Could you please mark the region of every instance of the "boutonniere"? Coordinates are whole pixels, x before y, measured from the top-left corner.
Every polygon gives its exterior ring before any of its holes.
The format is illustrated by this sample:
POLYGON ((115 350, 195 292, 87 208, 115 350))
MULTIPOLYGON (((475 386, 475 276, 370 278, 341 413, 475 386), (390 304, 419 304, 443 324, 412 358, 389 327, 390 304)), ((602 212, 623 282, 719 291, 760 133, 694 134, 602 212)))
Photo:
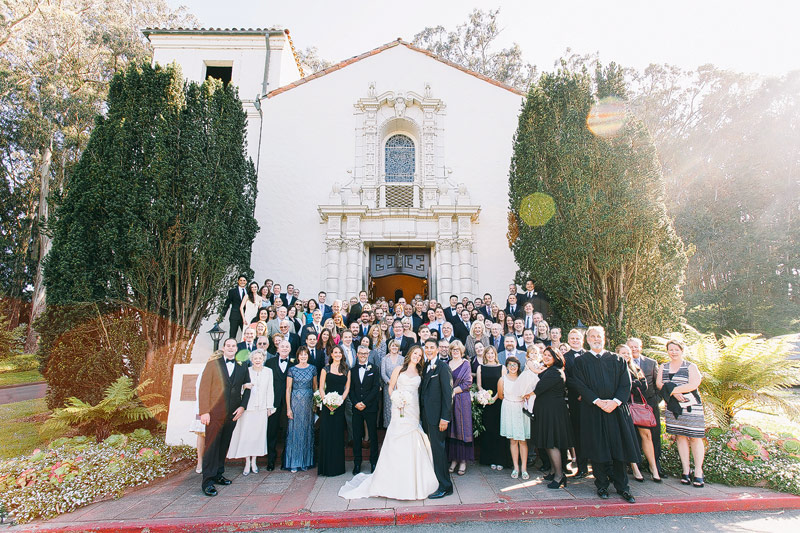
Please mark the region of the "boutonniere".
POLYGON ((236 363, 238 366, 242 366, 242 362, 241 361, 237 361, 236 363))
POLYGON ((372 365, 367 365, 366 370, 369 371, 372 369, 372 365))
POLYGON ((295 359, 293 358, 291 358, 289 359, 290 363, 294 364, 295 363, 295 359))

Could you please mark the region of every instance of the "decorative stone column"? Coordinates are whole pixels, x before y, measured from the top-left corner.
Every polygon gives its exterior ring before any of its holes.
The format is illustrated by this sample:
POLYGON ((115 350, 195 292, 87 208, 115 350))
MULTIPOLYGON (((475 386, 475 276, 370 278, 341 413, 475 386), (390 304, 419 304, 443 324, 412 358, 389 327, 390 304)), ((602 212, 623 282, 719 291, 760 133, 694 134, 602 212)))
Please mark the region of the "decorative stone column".
POLYGON ((471 263, 472 255, 472 240, 469 238, 458 238, 458 245, 460 265, 460 273, 459 294, 461 297, 466 296, 472 298, 472 267, 471 263))
POLYGON ((337 296, 339 292, 339 273, 340 253, 342 242, 341 238, 326 238, 326 248, 327 250, 326 265, 325 291, 330 295, 331 303, 337 296))
POLYGON ((452 249, 453 241, 450 239, 441 239, 436 242, 436 250, 438 266, 437 280, 438 282, 438 294, 437 296, 440 301, 446 301, 453 292, 453 288, 452 249))
POLYGON ((360 286, 360 279, 359 270, 361 250, 361 239, 349 238, 345 240, 347 262, 346 265, 346 293, 340 297, 344 299, 358 294, 360 286))

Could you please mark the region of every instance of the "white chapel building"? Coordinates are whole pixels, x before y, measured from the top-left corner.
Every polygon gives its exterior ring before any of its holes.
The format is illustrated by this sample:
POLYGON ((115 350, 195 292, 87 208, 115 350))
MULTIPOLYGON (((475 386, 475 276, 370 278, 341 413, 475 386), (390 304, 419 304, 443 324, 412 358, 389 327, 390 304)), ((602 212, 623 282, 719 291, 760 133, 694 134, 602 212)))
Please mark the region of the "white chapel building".
MULTIPOLYGON (((302 73, 288 31, 281 29, 149 29, 144 32, 153 46, 155 63, 178 63, 187 79, 200 82, 208 76, 219 77, 236 85, 248 116, 248 149, 259 175, 255 215, 261 228, 252 247, 252 266, 259 284, 269 277, 284 287, 290 282, 301 290, 301 299, 314 298, 320 289, 328 292, 328 302, 356 295, 361 290, 394 300, 399 290, 409 300, 417 294, 443 301, 452 293, 473 298, 489 291, 499 302, 504 300, 517 268, 507 240, 508 176, 513 140, 524 93, 447 61, 399 39, 310 75, 302 73)), ((210 354, 210 341, 202 330, 194 353, 210 354)))

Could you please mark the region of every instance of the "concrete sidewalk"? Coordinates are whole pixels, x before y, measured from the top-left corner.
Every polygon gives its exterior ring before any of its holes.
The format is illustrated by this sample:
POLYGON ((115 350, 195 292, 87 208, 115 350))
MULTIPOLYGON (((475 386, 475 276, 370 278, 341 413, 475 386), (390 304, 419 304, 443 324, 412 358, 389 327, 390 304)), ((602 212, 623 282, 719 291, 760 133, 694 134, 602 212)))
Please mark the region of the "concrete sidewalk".
POLYGON ((119 499, 100 502, 48 521, 18 526, 11 530, 108 531, 196 531, 263 530, 267 528, 344 527, 493 520, 676 513, 763 509, 800 508, 800 497, 754 488, 737 488, 709 483, 703 488, 686 487, 672 477, 659 484, 648 480, 643 483, 632 482, 631 489, 637 500, 637 504, 628 504, 612 491, 610 500, 601 500, 596 496, 593 478, 570 482, 565 489, 550 490, 538 472, 527 482, 511 479, 509 469, 498 472, 482 466, 472 465, 465 476, 454 475, 455 494, 439 500, 405 501, 375 498, 348 501, 337 497, 338 490, 351 476, 352 463, 348 463, 348 474, 332 478, 316 477, 316 470, 294 473, 262 470, 257 474, 241 476, 241 466, 230 465, 225 475, 233 480, 232 486, 218 487, 219 495, 211 499, 200 492, 200 476, 191 469, 157 483, 131 491, 119 499))

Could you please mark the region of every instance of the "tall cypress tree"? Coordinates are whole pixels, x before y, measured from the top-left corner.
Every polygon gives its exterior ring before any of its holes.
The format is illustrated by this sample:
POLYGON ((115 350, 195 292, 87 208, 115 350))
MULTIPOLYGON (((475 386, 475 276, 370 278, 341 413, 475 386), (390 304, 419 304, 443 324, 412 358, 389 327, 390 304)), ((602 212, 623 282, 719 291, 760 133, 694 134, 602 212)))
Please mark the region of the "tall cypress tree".
POLYGON ((256 192, 256 172, 246 153, 246 116, 235 90, 215 80, 185 84, 178 68, 143 65, 130 67, 125 75, 115 76, 109 91, 107 115, 98 118, 87 147, 72 177, 70 190, 59 201, 51 224, 53 247, 47 259, 45 273, 49 302, 45 324, 60 324, 44 334, 42 352, 45 374, 54 389, 52 404, 58 404, 70 391, 62 370, 85 364, 89 351, 102 352, 119 361, 103 379, 113 381, 122 372, 137 378, 140 371, 156 379, 158 392, 167 392, 173 363, 186 362, 203 317, 208 316, 216 299, 240 272, 249 272, 250 251, 258 226, 253 216, 256 192), (86 347, 80 354, 60 349, 64 335, 92 320, 102 321, 96 338, 85 339, 86 347), (130 345, 106 333, 120 317, 135 323, 144 341, 143 353, 132 356, 130 345), (71 321, 56 318, 68 308, 71 321))
POLYGON ((659 333, 676 323, 683 309, 680 290, 687 256, 667 214, 664 201, 664 186, 653 143, 639 119, 625 114, 625 85, 620 70, 613 64, 604 69, 599 66, 594 78, 587 72, 570 72, 564 64, 558 72, 543 75, 529 93, 520 115, 511 166, 509 195, 512 224, 516 226, 511 246, 519 267, 519 280, 531 277, 550 295, 551 305, 564 324, 584 323, 605 325, 611 340, 621 340, 629 334, 645 335, 659 333), (615 97, 620 114, 607 117, 618 129, 612 137, 593 134, 586 125, 593 104, 606 97, 615 97))

